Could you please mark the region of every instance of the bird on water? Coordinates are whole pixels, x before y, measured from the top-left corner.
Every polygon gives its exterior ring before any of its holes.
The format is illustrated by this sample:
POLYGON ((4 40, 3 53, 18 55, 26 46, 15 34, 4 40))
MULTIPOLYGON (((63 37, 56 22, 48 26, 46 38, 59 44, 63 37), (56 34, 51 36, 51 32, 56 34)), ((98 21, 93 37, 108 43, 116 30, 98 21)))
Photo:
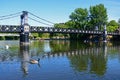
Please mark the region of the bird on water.
POLYGON ((38 60, 31 59, 30 62, 32 64, 38 64, 40 60, 40 58, 38 58, 38 60))
POLYGON ((5 48, 8 49, 9 49, 9 45, 5 45, 5 48))

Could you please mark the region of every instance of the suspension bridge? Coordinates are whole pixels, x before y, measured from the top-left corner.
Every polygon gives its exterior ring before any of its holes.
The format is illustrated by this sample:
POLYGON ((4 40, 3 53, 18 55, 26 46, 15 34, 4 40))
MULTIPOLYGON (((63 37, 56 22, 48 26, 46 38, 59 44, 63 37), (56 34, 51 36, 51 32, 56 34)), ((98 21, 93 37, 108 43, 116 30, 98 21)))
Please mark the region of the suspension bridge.
MULTIPOLYGON (((14 18, 19 16, 21 20, 20 25, 0 25, 0 33, 15 33, 19 33, 20 38, 20 42, 23 43, 29 43, 29 34, 32 33, 67 33, 72 34, 70 33, 82 34, 86 34, 99 35, 103 35, 104 38, 102 39, 106 40, 106 36, 109 35, 115 35, 119 36, 120 34, 120 33, 116 32, 108 32, 107 33, 106 28, 105 26, 104 31, 92 30, 83 30, 71 28, 55 28, 53 27, 55 23, 52 22, 47 20, 35 15, 36 14, 30 13, 32 12, 23 11, 21 12, 16 13, 3 16, 0 16, 0 20, 4 20, 14 18), (49 26, 47 27, 34 26, 30 26, 28 22, 28 18, 29 19, 38 23, 43 24, 49 26), (32 16, 33 16, 33 17, 28 16, 28 14, 32 16), (39 21, 41 20, 45 22, 43 22, 39 21), (34 16, 35 18, 33 18, 34 16)), ((9 35, 11 34, 7 34, 9 35)), ((13 36, 15 36, 14 34, 13 36)), ((17 34, 16 36, 18 36, 17 34)))

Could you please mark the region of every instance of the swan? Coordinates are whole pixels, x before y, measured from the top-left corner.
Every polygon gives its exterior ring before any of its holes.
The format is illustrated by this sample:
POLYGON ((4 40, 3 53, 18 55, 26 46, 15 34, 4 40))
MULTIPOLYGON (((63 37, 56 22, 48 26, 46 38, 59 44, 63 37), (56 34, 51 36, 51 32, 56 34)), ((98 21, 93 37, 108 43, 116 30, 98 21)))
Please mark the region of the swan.
POLYGON ((9 46, 7 45, 4 46, 6 47, 4 48, 9 49, 9 46))
POLYGON ((30 62, 32 64, 38 64, 40 59, 39 57, 38 60, 31 59, 30 62))

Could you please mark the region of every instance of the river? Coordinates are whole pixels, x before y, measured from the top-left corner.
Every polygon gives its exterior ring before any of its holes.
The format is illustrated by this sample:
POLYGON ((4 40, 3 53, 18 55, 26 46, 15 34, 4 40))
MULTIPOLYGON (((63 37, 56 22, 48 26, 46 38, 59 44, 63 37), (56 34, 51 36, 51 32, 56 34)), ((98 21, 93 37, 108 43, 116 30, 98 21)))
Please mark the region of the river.
POLYGON ((21 45, 20 46, 19 41, 0 41, 0 80, 119 80, 120 78, 120 43, 114 42, 106 42, 108 43, 100 42, 94 43, 90 42, 84 43, 79 41, 59 40, 41 40, 39 41, 30 41, 30 44, 28 45, 21 45), (39 63, 37 64, 31 64, 30 61, 32 59, 36 60, 40 59, 39 63))

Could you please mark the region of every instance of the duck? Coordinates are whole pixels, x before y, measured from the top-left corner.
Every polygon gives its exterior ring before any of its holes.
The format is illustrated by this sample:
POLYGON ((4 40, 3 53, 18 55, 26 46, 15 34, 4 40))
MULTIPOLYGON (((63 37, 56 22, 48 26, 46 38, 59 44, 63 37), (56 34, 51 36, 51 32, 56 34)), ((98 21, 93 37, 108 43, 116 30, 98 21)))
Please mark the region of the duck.
POLYGON ((38 60, 31 59, 30 62, 32 64, 39 64, 40 58, 38 58, 38 60))

